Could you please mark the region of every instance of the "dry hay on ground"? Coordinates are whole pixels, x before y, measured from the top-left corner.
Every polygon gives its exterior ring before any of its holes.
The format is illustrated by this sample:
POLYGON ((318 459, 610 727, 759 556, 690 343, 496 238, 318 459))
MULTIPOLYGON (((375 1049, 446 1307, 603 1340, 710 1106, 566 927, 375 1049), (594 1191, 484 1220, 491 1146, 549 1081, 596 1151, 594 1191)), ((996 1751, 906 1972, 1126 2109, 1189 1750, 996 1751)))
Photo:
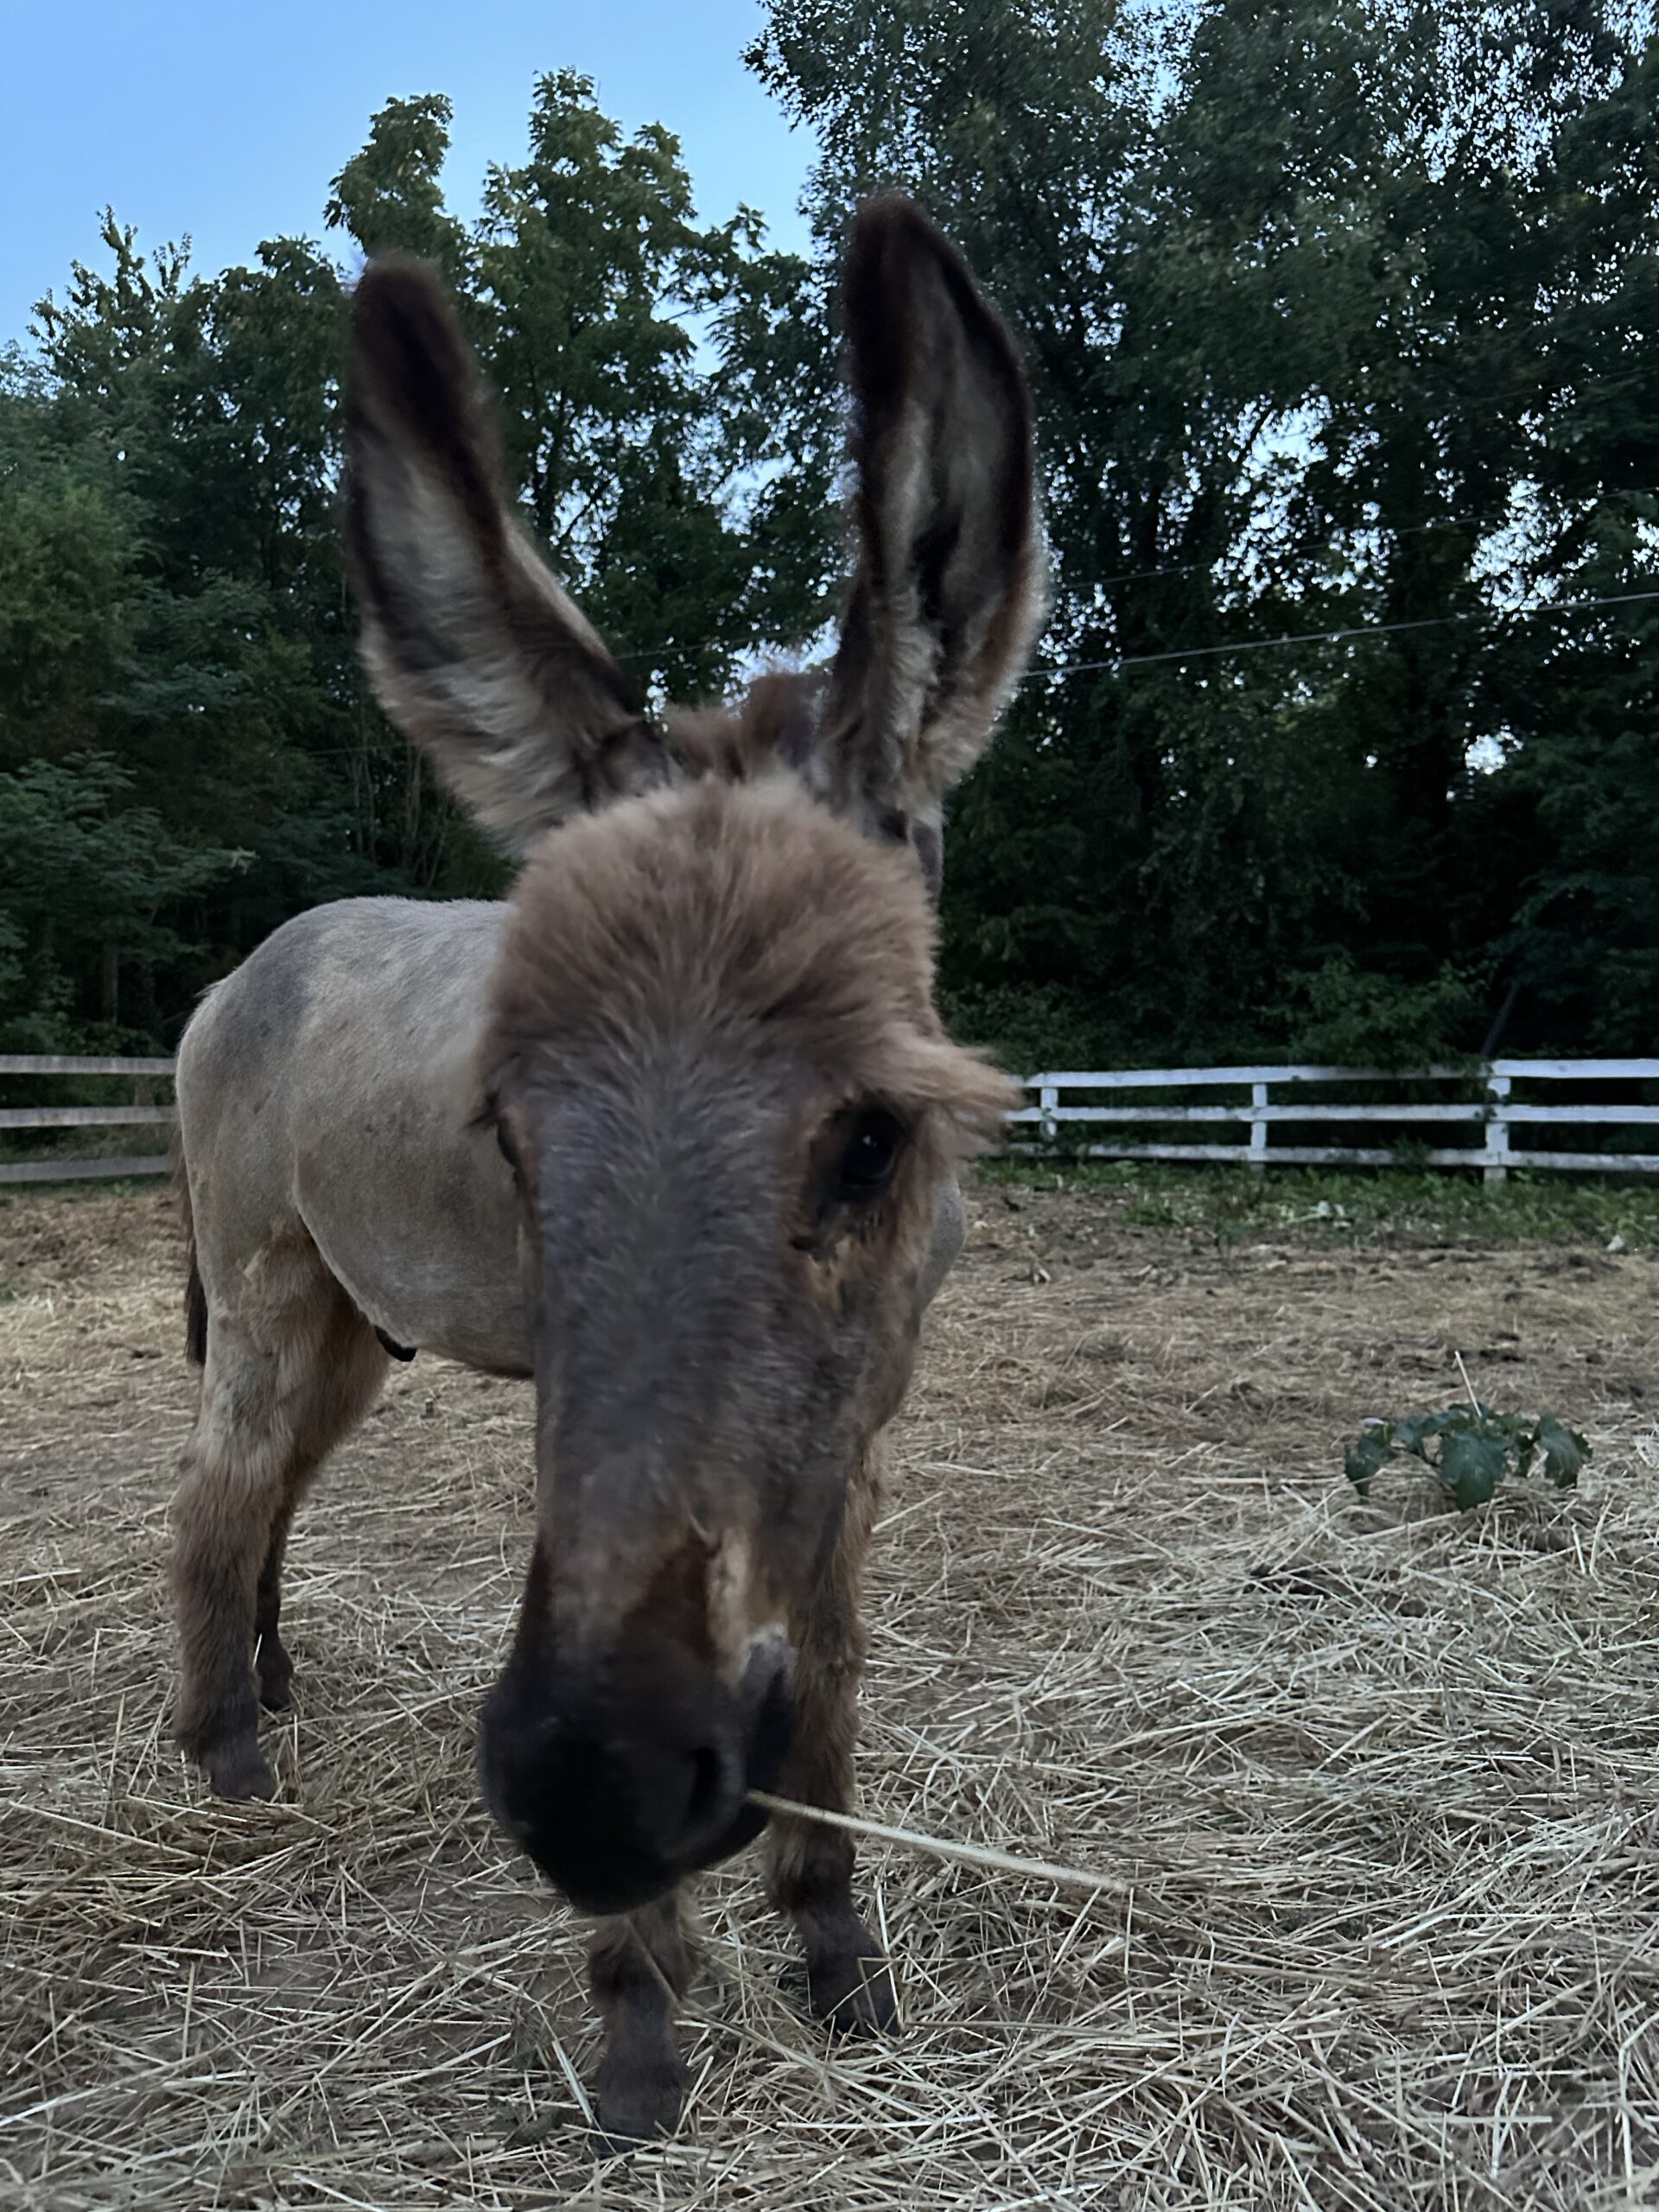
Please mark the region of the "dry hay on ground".
POLYGON ((1608 2207, 1659 2202, 1659 1503, 1650 1461, 1656 1278, 1650 1261, 1554 1251, 1249 1249, 1227 1266, 1122 1226, 1105 1200, 982 1192, 971 1249, 938 1308, 897 1460, 874 1579, 863 1786, 874 1815, 1109 1874, 1097 1901, 871 1847, 861 1877, 898 1961, 906 2027, 889 2048, 830 2052, 791 2007, 792 1955, 745 1864, 705 1888, 706 1965, 683 2029, 696 2086, 681 2140, 599 2175, 575 2121, 594 2033, 565 1918, 487 1827, 469 1773, 472 1719, 509 1626, 529 1526, 527 1394, 425 1359, 395 1373, 385 1402, 315 1496, 290 1554, 289 1605, 302 1714, 281 1738, 290 1802, 248 1812, 207 1802, 165 1741, 164 1499, 189 1400, 166 1200, 30 1198, 0 1213, 3 1568, 0 2201, 37 2207, 587 2205, 791 2208, 1608 2207), (1338 1436, 1361 1416, 1446 1401, 1457 1348, 1492 1399, 1576 1420, 1597 1454, 1579 1495, 1519 1496, 1461 1519, 1402 1479, 1357 1502, 1336 1472, 1338 1436))

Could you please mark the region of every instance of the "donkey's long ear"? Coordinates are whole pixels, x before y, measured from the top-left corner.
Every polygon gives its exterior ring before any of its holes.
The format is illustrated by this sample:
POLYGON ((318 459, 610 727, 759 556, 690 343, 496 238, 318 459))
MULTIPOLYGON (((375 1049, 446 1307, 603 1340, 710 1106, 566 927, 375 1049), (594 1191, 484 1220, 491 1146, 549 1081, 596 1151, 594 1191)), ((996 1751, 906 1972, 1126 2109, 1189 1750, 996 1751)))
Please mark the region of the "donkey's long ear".
POLYGON ((944 795, 978 759, 1023 664, 1043 609, 1042 565, 1036 518, 1031 408, 1025 379, 1010 338, 955 251, 911 200, 892 194, 865 205, 854 228, 844 276, 846 341, 853 408, 860 554, 814 763, 832 804, 874 829, 937 819, 944 795))
POLYGON ((519 854, 557 821, 668 779, 671 764, 620 669, 535 553, 503 499, 499 456, 471 357, 437 281, 419 264, 391 256, 372 262, 356 288, 346 412, 346 529, 364 615, 363 654, 376 694, 389 717, 428 753, 445 784, 501 844, 519 854))

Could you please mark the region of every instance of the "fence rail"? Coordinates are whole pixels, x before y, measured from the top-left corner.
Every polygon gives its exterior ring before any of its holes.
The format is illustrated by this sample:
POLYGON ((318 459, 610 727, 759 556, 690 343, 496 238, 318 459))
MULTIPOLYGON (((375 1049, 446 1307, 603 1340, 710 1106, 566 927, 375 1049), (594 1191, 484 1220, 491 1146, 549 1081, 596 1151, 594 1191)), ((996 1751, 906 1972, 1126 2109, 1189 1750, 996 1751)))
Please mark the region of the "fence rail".
MULTIPOLYGON (((0 1133, 85 1128, 165 1127, 175 1121, 175 1109, 170 1103, 134 1103, 116 1104, 0 1108, 0 1133)), ((164 1153, 73 1159, 49 1154, 29 1160, 0 1160, 0 1185, 121 1179, 168 1173, 172 1165, 170 1154, 164 1153)), ((0 1077, 130 1077, 145 1084, 172 1077, 176 1065, 173 1058, 0 1054, 0 1077)))
MULTIPOLYGON (((1293 1065, 1037 1073, 1023 1081, 1034 1103, 1011 1114, 1013 1151, 1060 1147, 1089 1158, 1239 1163, 1257 1171, 1281 1165, 1390 1166, 1401 1159, 1398 1146, 1275 1142, 1276 1133, 1288 1126, 1370 1125, 1387 1130, 1435 1126, 1471 1131, 1477 1142, 1432 1146, 1410 1156, 1436 1166, 1480 1169, 1487 1181, 1501 1181, 1510 1168, 1659 1174, 1659 1153, 1516 1147, 1515 1130, 1573 1127, 1605 1131, 1659 1128, 1659 1103, 1593 1098, 1557 1104, 1516 1096, 1516 1085, 1659 1084, 1659 1059, 1501 1059, 1483 1067, 1435 1065, 1404 1071, 1293 1065), (1325 1098, 1321 1092, 1355 1087, 1385 1089, 1426 1084, 1446 1084, 1462 1095, 1359 1103, 1325 1098), (1228 1142, 1114 1140, 1112 1129, 1238 1128, 1240 1141, 1228 1142), (1118 1103, 1125 1092, 1189 1093, 1217 1090, 1249 1090, 1249 1099, 1216 1103, 1174 1096, 1147 1103, 1118 1103), (1067 1141, 1068 1128, 1086 1138, 1067 1141)), ((168 1125, 175 1117, 173 1105, 135 1103, 0 1109, 0 1132, 168 1125)), ((0 1185, 164 1174, 171 1163, 165 1154, 92 1159, 43 1157, 0 1162, 0 1185)), ((0 1054, 0 1077, 171 1077, 171 1058, 0 1054)))
POLYGON ((1659 1059, 1502 1059, 1473 1068, 1439 1065, 1404 1071, 1289 1065, 1127 1071, 1044 1072, 1023 1079, 1037 1101, 1008 1116, 1015 1129, 1033 1131, 1045 1149, 1060 1145, 1068 1125, 1086 1130, 1090 1141, 1065 1147, 1090 1158, 1232 1162, 1259 1171, 1280 1165, 1389 1166, 1399 1163, 1398 1146, 1274 1143, 1271 1134, 1285 1125, 1368 1124, 1389 1129, 1425 1124, 1478 1130, 1478 1143, 1432 1146, 1413 1156, 1440 1167, 1479 1168, 1487 1182, 1502 1181, 1510 1168, 1659 1174, 1659 1154, 1613 1149, 1588 1152, 1514 1145, 1511 1133, 1518 1128, 1644 1128, 1659 1126, 1659 1104, 1599 1098, 1555 1105, 1515 1096, 1515 1084, 1659 1083, 1659 1059), (1247 1135, 1234 1143, 1110 1141, 1104 1133, 1112 1127, 1209 1126, 1234 1124, 1247 1135), (1331 1101, 1319 1096, 1319 1087, 1396 1087, 1429 1083, 1455 1085, 1465 1095, 1438 1100, 1331 1101), (1217 1088, 1249 1090, 1249 1102, 1211 1104, 1175 1098, 1147 1104, 1074 1103, 1077 1095, 1149 1091, 1181 1092, 1217 1088), (1274 1099, 1274 1090, 1301 1090, 1300 1097, 1274 1099))

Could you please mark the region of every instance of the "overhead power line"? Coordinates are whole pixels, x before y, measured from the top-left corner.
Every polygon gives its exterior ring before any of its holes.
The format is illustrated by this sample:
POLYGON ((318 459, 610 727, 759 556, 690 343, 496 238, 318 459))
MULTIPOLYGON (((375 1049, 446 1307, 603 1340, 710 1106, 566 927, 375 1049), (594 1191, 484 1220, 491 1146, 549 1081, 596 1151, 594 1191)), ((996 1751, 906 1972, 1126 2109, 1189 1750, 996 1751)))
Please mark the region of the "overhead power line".
MULTIPOLYGON (((1501 536, 1509 524, 1482 522, 1453 514, 1431 518, 1416 524, 1396 525, 1381 521, 1357 521, 1342 525, 1334 534, 1338 538, 1379 534, 1395 539, 1443 530, 1475 530, 1486 537, 1501 536)), ((1088 589, 1097 591, 1125 582, 1167 579, 1212 573, 1232 556, 1224 551, 1206 559, 1150 566, 1111 573, 1089 580, 1088 589)), ((682 651, 677 640, 631 649, 614 657, 626 666, 652 662, 682 651)), ((1626 487, 1648 496, 1659 496, 1658 486, 1626 487)))
MULTIPOLYGON (((1484 608, 1387 623, 1364 623, 1331 629, 1166 650, 1153 653, 1076 661, 1029 669, 1020 683, 1052 679, 1083 672, 1116 672, 1128 668, 1278 649, 1305 644, 1338 642, 1471 622, 1498 625, 1513 620, 1570 616, 1610 607, 1659 601, 1659 588, 1626 593, 1598 595, 1509 610, 1484 608)), ((306 760, 352 759, 367 760, 373 757, 365 747, 302 748, 306 760)))
MULTIPOLYGON (((1444 530, 1474 531, 1484 538, 1501 537, 1512 524, 1510 520, 1491 522, 1450 513, 1431 518, 1416 524, 1395 524, 1379 518, 1374 521, 1357 520, 1332 526, 1332 540, 1381 535, 1392 540, 1444 530)), ((1119 583, 1211 573, 1231 556, 1224 551, 1208 559, 1141 568, 1113 573, 1091 580, 1091 588, 1097 590, 1119 583)), ((1650 497, 1659 493, 1659 487, 1630 486, 1625 489, 1650 497)))
POLYGON ((1027 670, 1024 682, 1091 671, 1110 671, 1158 664, 1263 651, 1304 644, 1332 642, 1472 622, 1499 624, 1512 620, 1573 614, 1610 606, 1659 600, 1659 589, 1588 597, 1510 610, 1484 608, 1466 610, 1440 616, 1381 623, 1366 623, 1325 630, 1069 663, 1027 670))

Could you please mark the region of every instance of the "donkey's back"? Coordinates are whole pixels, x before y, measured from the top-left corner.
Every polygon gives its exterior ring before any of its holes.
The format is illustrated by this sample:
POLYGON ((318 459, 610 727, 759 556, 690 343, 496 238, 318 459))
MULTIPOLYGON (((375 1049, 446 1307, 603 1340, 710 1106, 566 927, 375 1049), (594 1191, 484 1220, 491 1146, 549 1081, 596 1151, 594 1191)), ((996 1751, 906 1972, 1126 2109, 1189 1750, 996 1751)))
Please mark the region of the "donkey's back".
POLYGON ((479 1128, 478 1059, 488 971, 496 957, 505 908, 496 904, 378 899, 341 901, 307 912, 281 927, 199 1007, 181 1043, 176 1078, 181 1135, 202 1284, 214 1316, 247 1308, 249 1285, 307 1244, 367 1322, 398 1347, 429 1349, 494 1371, 529 1373, 530 1357, 516 1255, 517 1211, 511 1175, 489 1131, 479 1128))

